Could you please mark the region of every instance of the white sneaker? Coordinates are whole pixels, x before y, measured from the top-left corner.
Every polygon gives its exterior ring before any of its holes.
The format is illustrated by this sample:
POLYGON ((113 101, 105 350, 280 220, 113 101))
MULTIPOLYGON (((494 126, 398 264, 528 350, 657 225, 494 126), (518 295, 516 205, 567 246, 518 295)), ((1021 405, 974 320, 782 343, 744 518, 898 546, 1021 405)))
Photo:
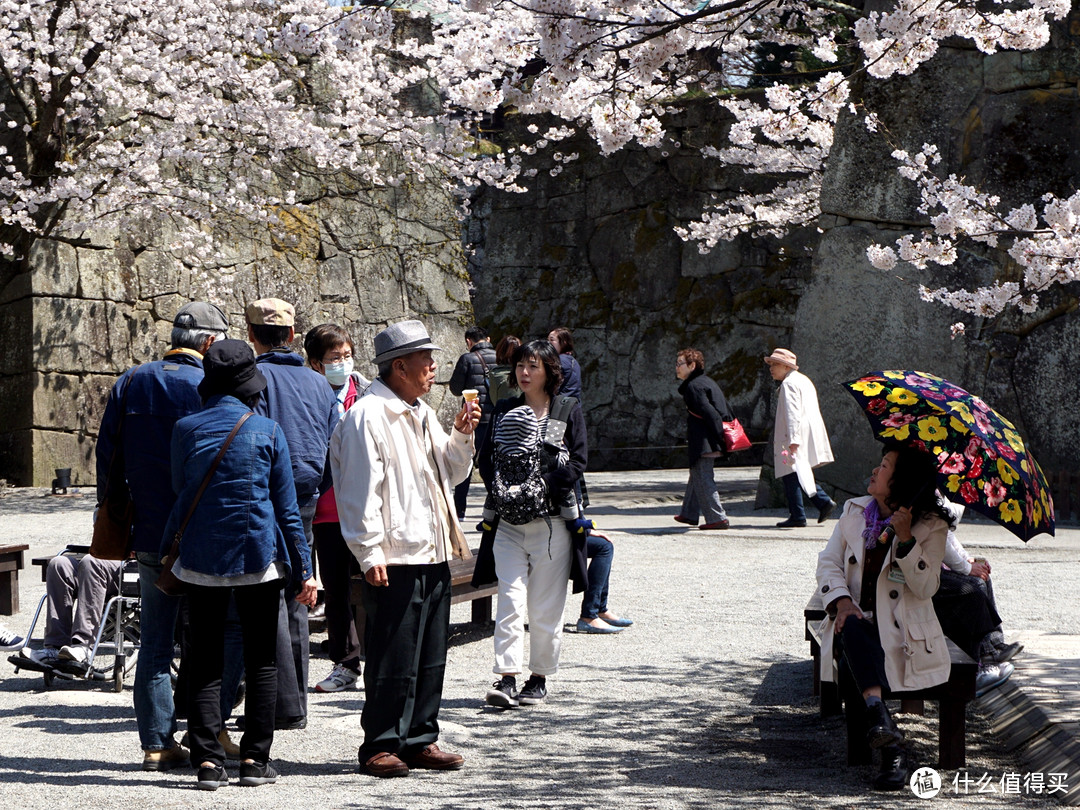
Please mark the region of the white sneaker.
POLYGON ((989 691, 1004 683, 1013 673, 1015 668, 1010 662, 1000 664, 994 663, 979 666, 976 678, 976 697, 981 697, 989 691))
POLYGON ((89 658, 89 651, 87 647, 82 645, 67 645, 59 649, 59 658, 66 660, 73 661, 78 664, 85 665, 89 658))
POLYGON ((0 651, 6 652, 20 650, 25 646, 25 639, 11 631, 4 625, 0 623, 0 651))
POLYGON ((325 693, 341 691, 345 689, 354 687, 359 677, 359 673, 341 664, 337 664, 333 670, 327 678, 319 682, 315 687, 315 692, 325 693))
POLYGON ((33 650, 25 646, 21 652, 22 656, 42 666, 55 667, 59 662, 59 652, 54 648, 45 647, 39 650, 33 650))

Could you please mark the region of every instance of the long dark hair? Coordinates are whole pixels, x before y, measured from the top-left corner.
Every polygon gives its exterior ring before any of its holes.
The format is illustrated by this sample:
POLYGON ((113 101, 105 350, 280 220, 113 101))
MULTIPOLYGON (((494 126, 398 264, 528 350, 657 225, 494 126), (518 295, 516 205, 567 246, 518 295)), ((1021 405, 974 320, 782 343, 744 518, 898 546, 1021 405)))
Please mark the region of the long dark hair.
POLYGON ((555 327, 552 331, 559 343, 559 353, 573 355, 575 354, 573 336, 569 329, 565 327, 555 327))
POLYGON ((936 459, 930 454, 908 446, 886 444, 883 450, 883 456, 890 451, 897 451, 897 457, 889 487, 890 491, 885 503, 894 511, 905 506, 911 509, 913 524, 931 515, 939 517, 955 529, 954 517, 940 505, 936 493, 936 486, 938 466, 936 459))
POLYGON ((514 352, 511 361, 515 386, 521 387, 517 379, 517 366, 520 362, 535 358, 540 361, 544 368, 546 377, 544 388, 549 397, 554 397, 562 384, 562 373, 558 354, 553 346, 547 340, 533 340, 517 348, 514 352))
POLYGON ((495 349, 496 355, 496 363, 504 365, 510 364, 513 353, 521 344, 520 339, 512 335, 508 335, 501 338, 495 349))

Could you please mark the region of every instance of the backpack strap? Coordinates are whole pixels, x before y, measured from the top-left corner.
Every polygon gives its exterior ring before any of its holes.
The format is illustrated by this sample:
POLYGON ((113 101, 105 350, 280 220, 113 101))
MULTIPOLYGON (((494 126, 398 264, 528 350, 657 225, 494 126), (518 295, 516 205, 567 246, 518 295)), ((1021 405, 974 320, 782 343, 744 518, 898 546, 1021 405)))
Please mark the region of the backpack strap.
POLYGON ((559 421, 568 422, 568 418, 574 406, 577 402, 577 398, 567 395, 559 395, 554 398, 551 408, 549 419, 559 421))
POLYGON ((481 351, 477 350, 473 350, 473 352, 477 357, 479 359, 482 366, 485 380, 487 380, 489 375, 489 368, 487 364, 482 355, 481 351))

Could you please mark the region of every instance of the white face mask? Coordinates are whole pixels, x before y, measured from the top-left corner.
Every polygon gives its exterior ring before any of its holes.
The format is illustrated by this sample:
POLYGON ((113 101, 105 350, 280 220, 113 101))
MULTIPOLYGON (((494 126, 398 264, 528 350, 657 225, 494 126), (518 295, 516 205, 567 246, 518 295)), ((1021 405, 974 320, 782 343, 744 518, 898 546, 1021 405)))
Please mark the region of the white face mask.
POLYGON ((325 375, 329 383, 336 387, 344 385, 347 381, 354 368, 354 362, 352 358, 340 361, 328 363, 324 363, 325 375))

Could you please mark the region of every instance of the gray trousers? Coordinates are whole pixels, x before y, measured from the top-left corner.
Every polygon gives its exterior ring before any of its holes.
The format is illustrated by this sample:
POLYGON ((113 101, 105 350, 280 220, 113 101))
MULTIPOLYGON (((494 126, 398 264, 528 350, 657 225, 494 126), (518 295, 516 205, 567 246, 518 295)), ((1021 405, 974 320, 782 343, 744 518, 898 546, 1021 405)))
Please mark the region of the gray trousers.
POLYGON ((720 501, 714 480, 714 471, 715 457, 699 457, 690 467, 690 474, 681 509, 681 516, 695 522, 699 517, 703 517, 706 524, 720 521, 726 518, 726 513, 720 501))
POLYGON ((46 574, 47 616, 44 646, 57 649, 70 644, 88 646, 92 644, 101 620, 106 599, 118 593, 120 561, 102 560, 86 555, 80 559, 61 553, 48 562, 46 574))

